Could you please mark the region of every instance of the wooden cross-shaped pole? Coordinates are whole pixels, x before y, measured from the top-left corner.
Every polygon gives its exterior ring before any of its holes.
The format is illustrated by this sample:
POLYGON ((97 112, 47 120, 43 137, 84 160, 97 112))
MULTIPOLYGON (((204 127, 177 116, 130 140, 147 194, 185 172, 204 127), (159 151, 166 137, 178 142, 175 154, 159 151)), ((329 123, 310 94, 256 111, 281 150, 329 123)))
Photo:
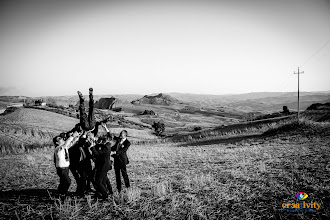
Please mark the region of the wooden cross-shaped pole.
POLYGON ((296 73, 295 71, 294 74, 298 74, 298 105, 297 109, 298 113, 297 118, 298 116, 298 120, 299 122, 299 117, 300 109, 299 104, 300 106, 300 102, 299 97, 300 99, 299 92, 299 75, 305 72, 300 72, 299 70, 299 66, 298 68, 298 72, 296 73))

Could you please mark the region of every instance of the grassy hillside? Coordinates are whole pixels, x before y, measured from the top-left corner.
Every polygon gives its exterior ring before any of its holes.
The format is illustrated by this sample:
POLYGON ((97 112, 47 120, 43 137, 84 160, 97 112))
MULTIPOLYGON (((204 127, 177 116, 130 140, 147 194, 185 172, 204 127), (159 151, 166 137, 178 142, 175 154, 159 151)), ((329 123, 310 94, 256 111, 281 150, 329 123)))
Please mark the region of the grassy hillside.
POLYGON ((78 120, 73 118, 51 112, 41 110, 24 108, 19 108, 12 113, 8 114, 4 116, 0 116, 0 147, 1 153, 12 152, 17 152, 24 151, 28 149, 39 147, 52 144, 52 138, 56 135, 62 132, 66 131, 71 130, 78 121, 78 120))
MULTIPOLYGON (((130 163, 127 169, 131 182, 131 188, 120 195, 115 191, 114 202, 106 203, 92 200, 89 195, 83 202, 73 197, 63 203, 58 200, 52 201, 58 181, 52 159, 52 151, 38 152, 29 153, 25 155, 8 155, 0 158, 0 176, 5 177, 0 180, 0 205, 2 210, 0 218, 37 219, 218 219, 330 219, 330 213, 330 158, 330 124, 314 122, 305 120, 300 125, 294 121, 274 125, 265 135, 260 134, 242 139, 237 139, 237 135, 233 134, 228 142, 220 142, 216 140, 212 142, 197 144, 193 143, 132 145, 128 151, 130 163), (282 207, 282 203, 301 203, 295 196, 298 192, 304 192, 308 194, 307 203, 315 202, 321 204, 320 209, 310 213, 294 213, 288 212, 282 207)), ((114 173, 113 170, 107 173, 114 188, 115 185, 114 173)), ((75 191, 74 182, 69 191, 75 191)))
POLYGON ((301 116, 309 120, 320 122, 330 122, 330 111, 328 110, 309 110, 302 112, 301 116))
POLYGON ((77 123, 78 123, 78 119, 73 118, 51 112, 41 110, 25 108, 18 108, 16 111, 10 114, 0 117, 0 121, 2 126, 10 126, 13 128, 31 128, 44 129, 53 132, 59 132, 70 129, 77 123))

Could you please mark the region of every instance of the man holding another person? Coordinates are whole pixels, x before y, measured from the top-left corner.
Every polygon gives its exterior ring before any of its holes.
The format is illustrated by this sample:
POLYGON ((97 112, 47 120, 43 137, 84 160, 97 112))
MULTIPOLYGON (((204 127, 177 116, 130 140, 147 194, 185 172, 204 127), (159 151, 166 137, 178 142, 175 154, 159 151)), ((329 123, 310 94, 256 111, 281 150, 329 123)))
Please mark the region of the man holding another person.
MULTIPOLYGON (((130 163, 129 162, 127 155, 127 151, 131 143, 128 141, 127 136, 127 132, 128 131, 124 130, 120 133, 119 137, 114 136, 113 139, 115 140, 115 144, 111 147, 112 155, 114 159, 114 168, 115 172, 117 189, 119 193, 121 192, 122 188, 121 175, 119 174, 122 174, 126 188, 130 188, 130 183, 127 172, 126 165, 130 163)), ((103 123, 102 125, 105 129, 107 131, 107 135, 112 138, 112 135, 106 125, 106 124, 103 123)))
POLYGON ((78 132, 74 132, 65 140, 65 134, 63 133, 64 135, 59 135, 53 138, 53 142, 55 146, 54 155, 54 161, 57 172, 57 174, 60 178, 60 183, 58 187, 58 191, 59 195, 63 198, 65 198, 71 183, 71 180, 69 176, 69 168, 70 162, 69 157, 69 153, 68 149, 74 145, 78 140, 80 135, 78 132))
POLYGON ((92 154, 95 159, 95 180, 94 178, 96 193, 96 197, 106 201, 108 200, 108 194, 112 195, 113 193, 111 185, 109 180, 107 176, 107 172, 112 169, 112 165, 110 159, 111 148, 110 143, 108 140, 108 137, 104 136, 102 137, 98 137, 97 144, 93 143, 92 142, 91 148, 92 154))

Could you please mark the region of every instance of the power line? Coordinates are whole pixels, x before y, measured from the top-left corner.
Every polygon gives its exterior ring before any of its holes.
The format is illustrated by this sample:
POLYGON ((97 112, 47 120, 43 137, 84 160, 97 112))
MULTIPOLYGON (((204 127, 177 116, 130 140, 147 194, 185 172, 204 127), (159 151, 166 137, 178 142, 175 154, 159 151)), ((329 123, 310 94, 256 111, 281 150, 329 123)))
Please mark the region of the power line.
POLYGON ((289 82, 290 84, 293 77, 293 75, 289 74, 291 75, 286 75, 287 77, 285 78, 283 77, 280 84, 280 90, 278 91, 283 91, 292 92, 289 90, 288 89, 289 82))
POLYGON ((305 66, 304 65, 312 58, 324 48, 330 41, 329 40, 320 48, 311 56, 299 67, 305 66))

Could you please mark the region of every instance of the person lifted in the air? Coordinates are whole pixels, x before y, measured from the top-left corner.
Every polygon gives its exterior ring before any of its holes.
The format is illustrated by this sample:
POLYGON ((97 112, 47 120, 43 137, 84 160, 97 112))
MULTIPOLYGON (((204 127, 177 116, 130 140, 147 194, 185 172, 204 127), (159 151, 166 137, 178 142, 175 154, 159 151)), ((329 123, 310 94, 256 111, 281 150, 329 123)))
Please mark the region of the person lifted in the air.
POLYGON ((112 115, 107 118, 101 121, 96 121, 95 117, 94 106, 93 92, 93 88, 89 88, 89 105, 88 114, 86 113, 85 106, 85 102, 84 104, 85 99, 80 91, 77 91, 79 98, 79 103, 80 101, 79 108, 79 113, 80 123, 76 124, 75 128, 71 129, 72 132, 76 131, 80 131, 82 130, 86 134, 90 132, 94 134, 95 138, 97 136, 98 132, 98 126, 102 124, 100 123, 105 123, 110 120, 112 120, 112 115))
POLYGON ((80 126, 83 131, 93 131, 95 128, 96 122, 94 112, 94 107, 93 92, 93 88, 89 88, 89 105, 88 116, 85 109, 84 98, 81 92, 79 91, 77 91, 79 98, 80 103, 79 107, 80 119, 80 126))

